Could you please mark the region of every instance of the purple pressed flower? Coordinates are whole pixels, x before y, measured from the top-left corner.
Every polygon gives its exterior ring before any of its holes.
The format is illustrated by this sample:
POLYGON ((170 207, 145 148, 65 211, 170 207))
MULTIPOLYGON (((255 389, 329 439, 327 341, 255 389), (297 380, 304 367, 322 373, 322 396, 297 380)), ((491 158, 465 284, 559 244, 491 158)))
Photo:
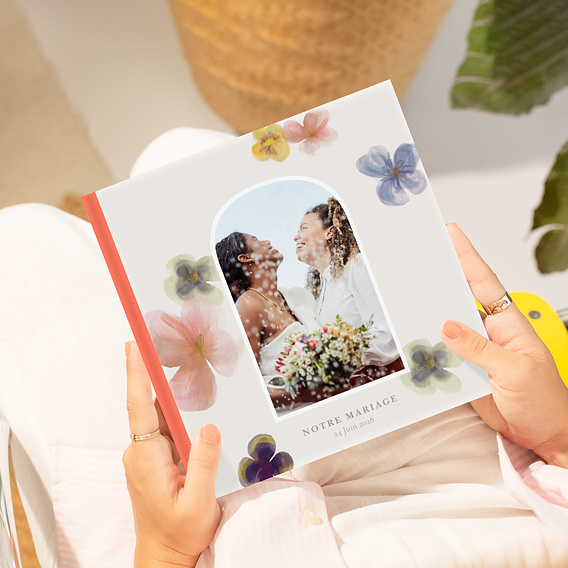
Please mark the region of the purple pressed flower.
POLYGON ((190 300, 195 304, 204 301, 213 304, 222 304, 224 296, 220 290, 207 282, 220 280, 212 256, 203 257, 196 261, 192 255, 182 254, 171 259, 165 267, 172 273, 164 282, 164 288, 169 298, 181 305, 190 300))
POLYGON ((251 457, 243 458, 240 462, 238 468, 239 481, 244 488, 251 485, 270 478, 290 470, 294 467, 293 458, 286 452, 280 452, 276 453, 276 444, 274 438, 268 434, 259 434, 252 439, 248 445, 248 452, 251 457))
POLYGON ((437 389, 447 392, 459 392, 462 385, 458 376, 448 371, 447 368, 453 368, 462 364, 464 360, 454 353, 441 341, 433 346, 427 339, 419 339, 410 342, 403 349, 410 373, 405 374, 400 377, 403 384, 408 388, 419 394, 429 395, 435 393, 437 389))
POLYGON ((423 172, 415 168, 420 160, 418 153, 414 144, 403 143, 395 151, 393 161, 388 150, 384 147, 379 145, 371 147, 367 154, 359 158, 356 163, 357 169, 365 175, 381 179, 377 187, 377 194, 381 202, 390 206, 400 206, 408 202, 409 198, 405 190, 409 191, 414 194, 420 194, 427 186, 427 179, 423 172))

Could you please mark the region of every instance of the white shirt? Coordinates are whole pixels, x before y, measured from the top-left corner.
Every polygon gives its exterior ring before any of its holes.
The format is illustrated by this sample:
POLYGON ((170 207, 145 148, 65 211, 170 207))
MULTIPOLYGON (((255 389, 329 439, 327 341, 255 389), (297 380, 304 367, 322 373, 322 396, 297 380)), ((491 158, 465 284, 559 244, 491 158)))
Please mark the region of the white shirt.
POLYGON ((370 347, 366 354, 367 364, 380 365, 389 364, 400 356, 373 285, 369 274, 359 253, 348 261, 341 276, 335 279, 331 277, 330 265, 326 268, 321 279, 321 289, 315 309, 316 317, 321 325, 332 324, 336 321, 337 313, 346 322, 356 327, 363 324, 367 325, 372 319, 372 324, 369 329, 373 337, 370 347))

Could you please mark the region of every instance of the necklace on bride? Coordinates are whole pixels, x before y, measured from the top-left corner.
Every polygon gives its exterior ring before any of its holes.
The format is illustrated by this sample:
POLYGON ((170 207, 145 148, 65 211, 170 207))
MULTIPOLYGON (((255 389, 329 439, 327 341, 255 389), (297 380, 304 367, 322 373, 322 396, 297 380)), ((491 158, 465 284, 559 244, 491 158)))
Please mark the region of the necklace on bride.
POLYGON ((283 299, 283 303, 280 307, 275 301, 272 300, 263 293, 257 289, 252 287, 248 288, 256 292, 265 299, 269 302, 273 304, 280 311, 287 311, 291 314, 291 310, 289 308, 285 299, 282 295, 283 294, 279 293, 282 297, 283 299))

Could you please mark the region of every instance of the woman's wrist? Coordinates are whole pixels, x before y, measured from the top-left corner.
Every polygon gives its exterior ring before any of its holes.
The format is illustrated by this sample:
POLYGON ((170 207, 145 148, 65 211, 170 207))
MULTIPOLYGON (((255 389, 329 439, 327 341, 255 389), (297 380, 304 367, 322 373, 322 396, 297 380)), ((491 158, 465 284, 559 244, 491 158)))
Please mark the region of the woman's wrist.
POLYGON ((544 455, 539 454, 545 460, 547 464, 556 466, 561 467, 568 470, 568 452, 564 451, 559 451, 557 452, 548 452, 544 455))
POLYGON ((134 568, 193 568, 196 566, 199 556, 194 557, 157 545, 141 545, 137 544, 135 549, 134 568))
POLYGON ((559 453, 555 458, 553 458, 555 463, 552 464, 563 468, 568 469, 568 453, 567 451, 559 453))
POLYGON ((564 469, 568 469, 568 449, 563 451, 559 451, 552 453, 546 458, 545 458, 548 464, 553 465, 564 468, 564 469))
POLYGON ((568 428, 566 431, 559 434, 548 442, 538 447, 533 450, 548 464, 568 469, 568 428))

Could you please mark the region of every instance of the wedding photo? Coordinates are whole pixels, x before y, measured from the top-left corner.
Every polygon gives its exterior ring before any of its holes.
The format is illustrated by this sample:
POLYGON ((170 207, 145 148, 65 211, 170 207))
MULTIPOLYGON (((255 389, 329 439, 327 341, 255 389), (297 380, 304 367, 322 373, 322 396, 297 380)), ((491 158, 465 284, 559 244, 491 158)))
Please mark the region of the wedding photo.
POLYGON ((278 417, 285 415, 403 370, 404 366, 385 309, 377 293, 347 214, 338 199, 322 185, 313 180, 288 178, 273 181, 245 192, 229 203, 219 216, 214 232, 216 256, 269 396, 278 417))

